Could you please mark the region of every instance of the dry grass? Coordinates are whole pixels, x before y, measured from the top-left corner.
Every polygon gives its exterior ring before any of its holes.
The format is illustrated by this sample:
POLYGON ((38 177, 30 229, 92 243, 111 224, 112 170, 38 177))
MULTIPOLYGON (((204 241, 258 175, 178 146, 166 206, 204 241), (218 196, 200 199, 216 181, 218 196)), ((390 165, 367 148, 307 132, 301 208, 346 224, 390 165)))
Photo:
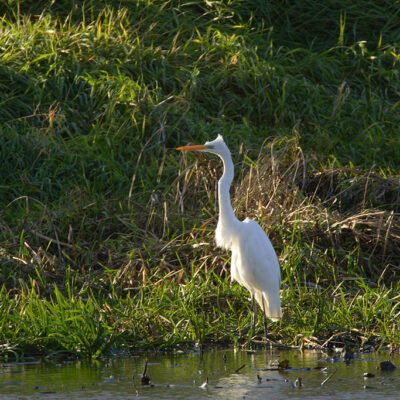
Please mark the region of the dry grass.
MULTIPOLYGON (((241 181, 234 200, 235 208, 240 216, 248 215, 257 220, 265 220, 265 227, 279 247, 279 242, 297 232, 306 243, 326 254, 334 254, 335 259, 329 262, 345 268, 348 262, 348 254, 353 252, 356 247, 360 250, 358 262, 371 278, 378 277, 386 273, 388 279, 399 272, 400 236, 400 183, 397 176, 385 177, 373 170, 365 171, 349 168, 339 168, 333 167, 322 172, 313 168, 313 159, 305 157, 297 141, 269 141, 261 150, 259 157, 241 181)), ((350 272, 342 269, 341 274, 345 276, 350 272)))
MULTIPOLYGON (((24 203, 26 215, 19 226, 12 227, 2 221, 0 228, 8 239, 8 254, 3 252, 2 257, 7 263, 18 264, 23 267, 22 277, 31 275, 36 266, 51 279, 64 279, 64 264, 69 263, 80 270, 82 282, 87 282, 93 273, 98 277, 97 284, 104 283, 104 268, 117 271, 113 282, 123 290, 144 282, 152 275, 165 275, 165 279, 183 282, 186 276, 212 270, 221 276, 229 272, 229 265, 225 253, 214 246, 214 230, 217 220, 217 183, 222 167, 219 159, 200 154, 194 157, 182 157, 176 179, 164 193, 153 193, 145 206, 130 200, 125 203, 110 201, 92 206, 103 209, 102 220, 86 215, 84 227, 80 226, 81 220, 74 217, 81 214, 81 208, 71 205, 68 237, 60 236, 57 232, 66 230, 59 225, 64 215, 49 211, 41 202, 24 196, 8 206, 13 207, 17 202, 24 203), (87 242, 87 233, 97 231, 100 239, 95 242, 87 242)), ((382 276, 388 281, 399 272, 400 236, 400 217, 399 210, 400 184, 397 176, 385 177, 377 172, 335 167, 321 171, 315 167, 315 160, 305 156, 296 139, 266 142, 253 162, 249 157, 249 151, 241 148, 236 162, 237 176, 232 191, 233 204, 239 218, 251 217, 260 223, 267 232, 279 254, 283 265, 291 256, 291 251, 303 252, 302 269, 308 280, 314 281, 322 276, 328 277, 333 267, 337 276, 345 278, 357 274, 357 268, 366 273, 370 280, 376 282, 382 276)), ((17 281, 11 273, 7 287, 13 287, 17 281)))

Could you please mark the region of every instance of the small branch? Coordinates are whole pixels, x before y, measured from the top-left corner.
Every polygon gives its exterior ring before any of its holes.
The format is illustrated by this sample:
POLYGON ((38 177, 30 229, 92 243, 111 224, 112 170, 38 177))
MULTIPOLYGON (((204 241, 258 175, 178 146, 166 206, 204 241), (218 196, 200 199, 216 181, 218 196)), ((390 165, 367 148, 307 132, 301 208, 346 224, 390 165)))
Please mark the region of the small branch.
POLYGON ((246 364, 243 364, 243 365, 239 367, 239 368, 234 371, 234 373, 240 373, 238 372, 246 366, 246 364))
POLYGON ((335 369, 325 380, 321 382, 321 386, 322 386, 326 383, 334 376, 337 371, 337 369, 335 369))

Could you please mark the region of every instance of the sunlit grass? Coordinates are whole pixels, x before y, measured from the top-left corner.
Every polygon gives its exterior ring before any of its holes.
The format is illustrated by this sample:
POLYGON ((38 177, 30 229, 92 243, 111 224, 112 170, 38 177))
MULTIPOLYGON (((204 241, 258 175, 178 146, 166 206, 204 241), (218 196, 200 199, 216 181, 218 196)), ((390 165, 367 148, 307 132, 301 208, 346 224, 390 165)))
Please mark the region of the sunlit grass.
MULTIPOLYGON (((91 0, 80 6, 64 2, 12 2, 0 7, 0 261, 1 265, 0 348, 3 355, 46 354, 60 352, 91 357, 137 347, 167 348, 202 343, 248 343, 252 308, 247 291, 229 280, 229 255, 215 248, 213 236, 217 213, 216 182, 220 174, 220 160, 189 156, 184 158, 173 149, 188 142, 201 143, 221 133, 232 150, 236 168, 232 202, 239 217, 251 216, 261 223, 277 249, 282 269, 283 321, 270 326, 270 340, 280 344, 326 346, 349 341, 359 345, 398 344, 398 292, 400 222, 399 155, 399 14, 390 2, 338 2, 323 6, 312 0, 301 4, 273 3, 266 9, 261 2, 147 1, 112 3, 91 0)), ((256 333, 264 332, 259 319, 256 333)))
MULTIPOLYGON (((51 357, 59 354, 89 357, 96 357, 104 353, 118 354, 125 349, 138 348, 155 349, 190 348, 195 345, 214 343, 226 343, 246 344, 251 323, 251 302, 246 291, 237 285, 231 285, 228 277, 220 277, 213 273, 206 275, 200 273, 194 278, 182 281, 178 284, 176 280, 166 278, 159 272, 138 287, 130 290, 128 297, 112 294, 117 288, 112 287, 109 294, 96 295, 90 290, 77 292, 73 278, 68 282, 66 293, 62 294, 56 285, 49 299, 41 297, 35 280, 20 288, 19 294, 11 296, 2 289, 0 322, 2 347, 1 356, 18 357, 26 354, 46 354, 51 357)), ((361 279, 331 287, 296 282, 296 287, 291 288, 284 284, 282 292, 283 320, 269 325, 269 336, 273 343, 283 345, 307 346, 327 348, 348 344, 370 349, 389 343, 398 344, 398 287, 388 288, 383 285, 371 288, 361 279)), ((259 315, 257 329, 259 335, 263 330, 262 319, 259 315)))

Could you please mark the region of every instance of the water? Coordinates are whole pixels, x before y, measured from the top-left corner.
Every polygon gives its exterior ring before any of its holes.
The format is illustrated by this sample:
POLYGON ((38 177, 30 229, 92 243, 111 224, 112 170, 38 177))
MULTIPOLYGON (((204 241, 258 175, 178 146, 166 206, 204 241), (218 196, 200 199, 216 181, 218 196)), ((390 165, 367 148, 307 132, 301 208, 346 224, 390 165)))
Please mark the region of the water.
MULTIPOLYGON (((377 370, 379 362, 390 359, 387 353, 379 353, 357 354, 356 358, 347 364, 342 359, 338 360, 327 359, 327 355, 317 351, 270 351, 260 350, 254 353, 229 349, 215 349, 200 353, 164 354, 151 353, 139 355, 135 357, 106 360, 95 362, 50 362, 10 363, 0 364, 0 399, 114 399, 226 399, 233 400, 274 398, 279 399, 380 399, 398 399, 400 391, 400 371, 385 372, 377 370), (289 360, 290 368, 287 372, 267 369, 281 360, 289 360), (140 383, 146 357, 148 358, 148 368, 147 373, 151 379, 152 385, 144 386, 140 383), (367 380, 362 375, 369 372, 375 375, 367 380), (331 376, 329 380, 321 386, 322 382, 331 376), (234 371, 245 365, 238 373, 234 371), (261 377, 260 383, 256 375, 261 377), (208 376, 208 384, 204 385, 208 376)), ((400 356, 390 358, 395 365, 400 367, 400 356)))

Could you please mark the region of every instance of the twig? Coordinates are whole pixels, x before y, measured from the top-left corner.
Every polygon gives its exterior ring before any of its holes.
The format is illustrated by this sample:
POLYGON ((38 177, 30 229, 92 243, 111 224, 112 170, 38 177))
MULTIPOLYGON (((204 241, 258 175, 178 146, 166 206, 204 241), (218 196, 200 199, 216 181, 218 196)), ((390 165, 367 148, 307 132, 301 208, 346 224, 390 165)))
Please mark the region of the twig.
POLYGON ((337 369, 335 369, 325 380, 321 382, 321 386, 322 386, 330 380, 334 375, 337 371, 337 369))
MULTIPOLYGON (((33 229, 30 229, 30 231, 40 238, 50 241, 55 242, 57 242, 56 240, 55 239, 40 233, 33 229)), ((62 242, 63 241, 58 241, 59 244, 62 246, 70 248, 74 248, 74 246, 68 243, 62 242)))
POLYGON ((243 364, 243 365, 239 367, 239 368, 234 371, 234 373, 240 373, 238 372, 246 366, 246 364, 243 364))

